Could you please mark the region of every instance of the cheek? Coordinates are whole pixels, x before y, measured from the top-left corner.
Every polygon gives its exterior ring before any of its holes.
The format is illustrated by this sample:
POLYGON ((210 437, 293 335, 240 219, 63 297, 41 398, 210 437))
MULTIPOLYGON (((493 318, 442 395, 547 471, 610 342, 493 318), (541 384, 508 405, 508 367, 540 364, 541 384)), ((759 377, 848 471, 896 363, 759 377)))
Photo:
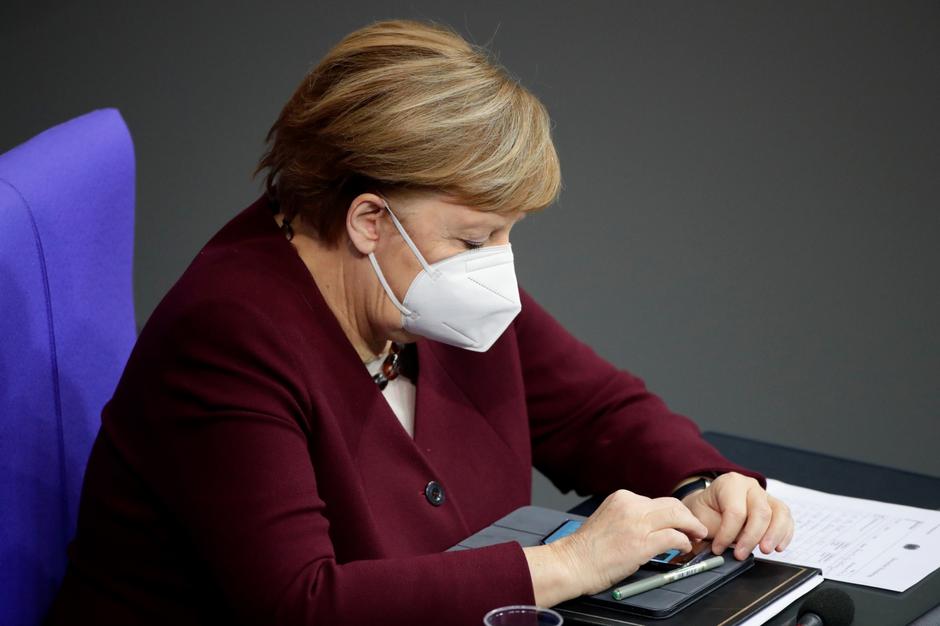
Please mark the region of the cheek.
POLYGON ((391 264, 387 269, 383 264, 383 271, 389 284, 399 300, 403 300, 406 292, 415 278, 422 268, 418 260, 407 246, 402 244, 393 255, 389 255, 391 264))

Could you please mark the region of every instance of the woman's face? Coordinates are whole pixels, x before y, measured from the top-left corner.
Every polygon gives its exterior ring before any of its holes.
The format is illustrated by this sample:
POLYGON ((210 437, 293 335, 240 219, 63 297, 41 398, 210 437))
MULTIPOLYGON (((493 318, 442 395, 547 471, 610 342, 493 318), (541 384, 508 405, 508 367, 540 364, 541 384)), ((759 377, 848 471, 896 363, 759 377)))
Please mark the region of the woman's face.
MULTIPOLYGON (((500 213, 481 211, 442 194, 424 194, 388 199, 389 206, 428 263, 432 264, 468 250, 488 246, 508 244, 510 232, 514 224, 524 217, 525 212, 500 213)), ((401 302, 407 290, 422 268, 420 263, 398 231, 381 203, 382 209, 375 222, 376 236, 374 252, 389 285, 401 302)), ((395 329, 400 327, 401 316, 375 281, 382 298, 381 316, 391 322, 397 322, 395 329)), ((391 338, 398 340, 414 338, 398 335, 391 338)))

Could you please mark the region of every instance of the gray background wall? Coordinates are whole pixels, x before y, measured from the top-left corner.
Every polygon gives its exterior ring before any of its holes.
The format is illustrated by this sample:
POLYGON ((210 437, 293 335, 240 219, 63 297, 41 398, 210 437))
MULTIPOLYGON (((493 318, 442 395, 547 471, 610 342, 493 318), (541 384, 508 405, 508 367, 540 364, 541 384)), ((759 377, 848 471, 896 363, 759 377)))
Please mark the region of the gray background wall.
MULTIPOLYGON (((65 3, 15 0, 0 7, 0 151, 47 127, 98 107, 117 106, 135 138, 138 167, 135 296, 141 325, 208 236, 259 193, 249 175, 271 122, 306 70, 346 33, 379 18, 430 18, 450 23, 477 43, 489 42, 503 63, 544 101, 553 116, 565 187, 560 202, 514 231, 519 278, 564 324, 613 362, 638 374, 675 409, 697 419, 699 426, 938 475, 940 300, 937 289, 940 178, 940 5, 936 2, 516 2, 512 3, 366 2, 65 3)), ((535 501, 559 505, 569 502, 542 479, 536 483, 535 501)))

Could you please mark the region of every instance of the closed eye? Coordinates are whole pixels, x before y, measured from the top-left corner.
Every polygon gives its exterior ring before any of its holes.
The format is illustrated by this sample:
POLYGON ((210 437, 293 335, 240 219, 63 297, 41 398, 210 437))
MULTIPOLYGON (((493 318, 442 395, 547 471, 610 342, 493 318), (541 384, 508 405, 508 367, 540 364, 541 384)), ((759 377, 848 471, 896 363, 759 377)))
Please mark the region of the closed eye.
POLYGON ((480 242, 469 240, 461 240, 464 245, 468 250, 477 249, 483 246, 485 242, 480 242))

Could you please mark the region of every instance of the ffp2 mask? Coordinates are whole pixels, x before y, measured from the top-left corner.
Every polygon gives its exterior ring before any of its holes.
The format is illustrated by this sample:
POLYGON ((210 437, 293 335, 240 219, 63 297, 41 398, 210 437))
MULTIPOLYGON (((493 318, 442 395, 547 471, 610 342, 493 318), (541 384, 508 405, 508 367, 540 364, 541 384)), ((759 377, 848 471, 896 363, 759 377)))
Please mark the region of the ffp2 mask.
POLYGON ((403 299, 399 301, 385 279, 374 253, 368 255, 373 268, 388 297, 402 314, 402 328, 408 332, 472 351, 485 352, 491 347, 521 310, 521 305, 510 245, 488 246, 459 253, 429 265, 386 202, 385 207, 398 231, 423 268, 411 283, 403 299))

